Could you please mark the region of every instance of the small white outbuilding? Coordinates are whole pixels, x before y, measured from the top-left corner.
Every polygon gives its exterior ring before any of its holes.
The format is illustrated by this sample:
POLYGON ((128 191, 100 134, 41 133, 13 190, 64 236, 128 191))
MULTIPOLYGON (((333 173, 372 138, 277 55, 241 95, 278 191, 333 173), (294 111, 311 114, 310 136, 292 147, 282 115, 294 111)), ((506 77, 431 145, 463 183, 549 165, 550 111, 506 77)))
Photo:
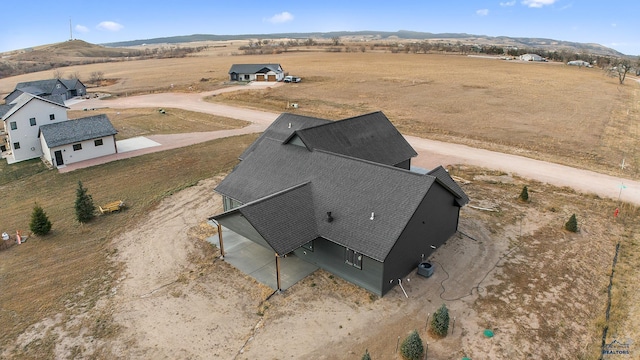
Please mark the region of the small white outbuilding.
POLYGON ((524 54, 520 56, 519 59, 523 61, 535 61, 542 62, 546 61, 546 59, 536 54, 524 54))

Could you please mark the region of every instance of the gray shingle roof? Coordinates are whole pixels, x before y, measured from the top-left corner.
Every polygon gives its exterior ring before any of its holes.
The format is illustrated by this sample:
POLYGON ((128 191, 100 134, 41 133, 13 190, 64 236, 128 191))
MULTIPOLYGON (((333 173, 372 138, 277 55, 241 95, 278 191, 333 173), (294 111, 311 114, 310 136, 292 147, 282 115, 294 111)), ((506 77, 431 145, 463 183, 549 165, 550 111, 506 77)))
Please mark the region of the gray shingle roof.
POLYGON ((229 74, 235 73, 240 74, 252 74, 271 71, 277 72, 281 72, 281 68, 280 64, 233 64, 229 70, 229 74))
POLYGON ((302 184, 273 195, 245 205, 238 210, 264 238, 270 239, 269 243, 278 254, 286 254, 300 247, 302 241, 308 242, 318 237, 318 232, 315 220, 311 187, 309 183, 302 184))
MULTIPOLYGON (((296 222, 296 232, 307 236, 294 239, 286 245, 298 247, 315 238, 315 228, 319 236, 354 250, 379 261, 384 261, 398 237, 435 180, 434 176, 422 175, 405 170, 320 150, 310 151, 300 146, 283 145, 280 141, 264 138, 253 153, 244 160, 216 188, 217 192, 247 204, 306 183, 311 195, 301 196, 302 190, 288 196, 299 196, 289 201, 305 201, 302 209, 289 209, 282 203, 276 203, 275 198, 264 202, 262 206, 243 215, 253 224, 262 224, 268 228, 274 213, 290 215, 295 210, 308 215, 310 206, 313 210, 313 219, 296 222), (326 214, 330 210, 335 220, 330 223, 326 221, 326 214), (369 219, 374 212, 374 220, 369 219)), ((261 228, 260 232, 268 243, 275 249, 281 240, 270 231, 261 228)), ((226 213, 213 217, 218 219, 224 217, 226 213)))
POLYGON ((283 113, 264 131, 256 141, 241 154, 240 159, 243 159, 250 154, 261 141, 265 138, 269 138, 283 142, 295 131, 301 129, 328 123, 332 121, 317 118, 287 113, 283 113))
POLYGON ((453 180, 446 169, 439 165, 438 167, 428 172, 428 176, 429 175, 435 176, 437 181, 451 192, 456 195, 456 200, 459 206, 464 206, 469 202, 469 198, 459 185, 453 180))
POLYGON ((310 150, 320 149, 353 157, 388 165, 396 165, 418 155, 415 151, 381 111, 372 113, 298 130, 290 138, 298 136, 310 150))
POLYGON ((62 95, 57 94, 55 95, 47 95, 39 96, 43 99, 48 100, 51 102, 64 106, 66 106, 65 103, 64 99, 62 96, 62 95))
POLYGON ((15 88, 27 92, 31 92, 27 90, 38 89, 44 91, 39 94, 46 93, 51 94, 55 89, 56 84, 60 83, 66 87, 64 83, 58 79, 49 79, 45 80, 41 80, 28 82, 22 82, 17 84, 15 88))
POLYGON ((2 115, 4 120, 5 120, 25 105, 31 101, 35 99, 40 101, 44 101, 52 104, 66 108, 65 105, 54 101, 25 92, 16 98, 10 105, 13 105, 6 113, 2 115))
POLYGON ((13 106, 16 106, 13 104, 6 104, 4 105, 0 105, 0 118, 4 117, 5 114, 10 111, 13 106))
POLYGON ((87 140, 96 139, 117 134, 117 132, 105 114, 97 115, 73 120, 69 120, 51 124, 44 125, 40 127, 40 132, 45 139, 49 148, 75 143, 87 140))
POLYGON ((41 88, 33 86, 27 86, 22 88, 16 89, 13 91, 18 92, 27 93, 38 96, 45 94, 47 94, 47 92, 41 88))
POLYGON ((61 79, 62 83, 69 89, 76 89, 79 87, 84 86, 80 80, 78 79, 61 79))

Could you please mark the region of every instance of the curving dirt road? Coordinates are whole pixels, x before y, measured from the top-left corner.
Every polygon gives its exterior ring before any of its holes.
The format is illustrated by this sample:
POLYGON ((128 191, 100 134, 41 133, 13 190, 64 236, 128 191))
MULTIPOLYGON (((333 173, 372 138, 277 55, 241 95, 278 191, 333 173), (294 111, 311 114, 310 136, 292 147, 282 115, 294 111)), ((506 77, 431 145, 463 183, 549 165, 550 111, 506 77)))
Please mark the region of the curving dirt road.
MULTIPOLYGON (((524 177, 558 186, 567 186, 586 193, 592 193, 602 196, 640 205, 640 182, 528 158, 520 156, 501 153, 455 144, 409 136, 404 136, 419 154, 412 162, 416 166, 427 168, 449 164, 466 164, 504 171, 524 177)), ((204 93, 166 93, 135 96, 106 101, 91 99, 69 106, 74 110, 105 107, 118 108, 157 107, 171 107, 249 121, 251 125, 241 129, 199 133, 147 136, 162 145, 159 146, 128 152, 70 165, 61 171, 71 171, 78 168, 157 151, 165 150, 229 136, 263 131, 280 114, 206 102, 203 97, 241 89, 259 89, 265 86, 253 86, 232 87, 204 93)), ((270 83, 267 86, 278 86, 283 85, 270 83)))

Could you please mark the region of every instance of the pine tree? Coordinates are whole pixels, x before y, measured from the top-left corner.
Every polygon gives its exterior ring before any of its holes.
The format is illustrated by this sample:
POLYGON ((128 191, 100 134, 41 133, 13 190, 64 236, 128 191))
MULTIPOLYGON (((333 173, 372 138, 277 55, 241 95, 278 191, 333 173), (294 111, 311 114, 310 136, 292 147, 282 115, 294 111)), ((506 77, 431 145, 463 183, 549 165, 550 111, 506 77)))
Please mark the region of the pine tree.
POLYGON ((431 324, 431 329, 433 333, 437 335, 442 337, 446 336, 448 332, 448 328, 450 320, 448 310, 445 304, 442 304, 440 308, 436 311, 432 319, 431 324))
POLYGON ((424 352, 424 348, 423 343, 417 331, 415 330, 407 336, 402 343, 400 350, 402 355, 405 360, 419 360, 423 358, 424 352))
POLYGON ((368 351, 368 350, 369 349, 365 350, 365 354, 362 356, 361 360, 371 360, 371 357, 368 351))
POLYGON ((567 231, 574 232, 578 232, 578 228, 577 219, 575 214, 573 214, 570 218, 565 224, 565 228, 567 231))
POLYGON ((520 194, 519 198, 521 201, 528 202, 529 200, 528 187, 525 185, 523 188, 521 193, 520 194))
POLYGON ((52 225, 46 214, 42 208, 37 203, 34 207, 31 217, 30 226, 29 224, 30 229, 35 235, 42 236, 48 234, 51 229, 52 225))
POLYGON ((78 187, 76 191, 75 210, 77 220, 81 223, 85 223, 91 220, 95 215, 95 206, 92 199, 91 195, 87 194, 87 189, 83 187, 82 182, 78 180, 78 187))

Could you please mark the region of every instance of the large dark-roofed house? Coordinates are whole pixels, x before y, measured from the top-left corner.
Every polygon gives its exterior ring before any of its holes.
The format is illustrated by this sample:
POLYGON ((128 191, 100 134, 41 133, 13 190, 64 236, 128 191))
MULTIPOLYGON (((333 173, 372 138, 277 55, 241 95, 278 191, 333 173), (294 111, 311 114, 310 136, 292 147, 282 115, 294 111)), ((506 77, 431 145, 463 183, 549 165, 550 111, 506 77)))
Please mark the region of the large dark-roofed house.
POLYGON ((233 64, 229 71, 230 81, 267 81, 271 82, 282 81, 284 77, 284 72, 280 64, 233 64))
POLYGON ((44 97, 54 95, 60 95, 64 101, 69 98, 67 93, 68 89, 61 79, 49 79, 47 80, 42 80, 17 83, 15 90, 5 97, 5 101, 7 104, 13 101, 23 93, 27 93, 41 97, 44 97))
POLYGON ((292 254, 381 296, 398 284, 398 280, 416 269, 417 265, 457 231, 459 211, 470 199, 442 166, 423 175, 410 170, 410 160, 417 154, 381 111, 338 121, 333 121, 284 113, 240 156, 241 163, 214 189, 223 196, 224 212, 211 217, 225 227, 275 252, 277 258, 292 254))
POLYGON ((84 96, 86 93, 86 86, 78 79, 47 79, 28 82, 22 82, 17 84, 15 89, 3 99, 7 104, 10 103, 23 93, 27 93, 41 97, 55 99, 56 97, 62 99, 63 102, 76 96, 84 96))

